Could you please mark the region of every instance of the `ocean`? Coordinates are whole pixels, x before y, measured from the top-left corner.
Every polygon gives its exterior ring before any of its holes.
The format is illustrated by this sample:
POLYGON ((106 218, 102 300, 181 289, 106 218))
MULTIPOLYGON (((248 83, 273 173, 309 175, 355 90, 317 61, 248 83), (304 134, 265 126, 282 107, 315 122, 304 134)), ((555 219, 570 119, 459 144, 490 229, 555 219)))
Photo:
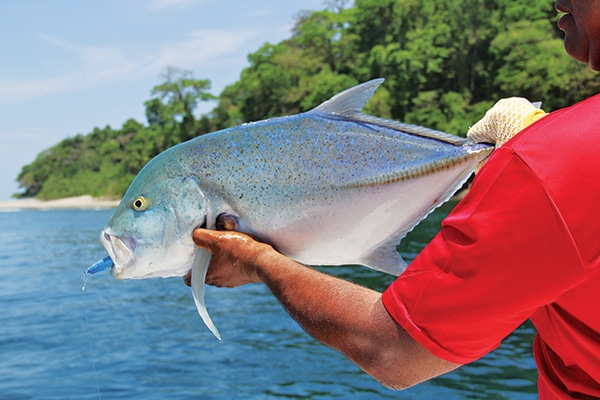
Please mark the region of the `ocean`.
MULTIPOLYGON (((0 211, 0 399, 279 399, 536 399, 536 368, 530 351, 535 329, 527 322, 504 341, 501 347, 481 360, 444 376, 402 392, 385 389, 338 353, 318 343, 297 326, 263 285, 250 285, 233 289, 207 288, 206 305, 224 340, 218 342, 203 324, 195 308, 190 290, 180 278, 119 281, 106 272, 86 277, 83 272, 91 264, 106 255, 98 241, 98 236, 113 210, 0 211)), ((439 229, 439 222, 453 204, 447 204, 428 217, 402 242, 401 253, 409 261, 439 229)), ((322 268, 330 273, 381 291, 393 280, 390 276, 358 266, 322 268)))

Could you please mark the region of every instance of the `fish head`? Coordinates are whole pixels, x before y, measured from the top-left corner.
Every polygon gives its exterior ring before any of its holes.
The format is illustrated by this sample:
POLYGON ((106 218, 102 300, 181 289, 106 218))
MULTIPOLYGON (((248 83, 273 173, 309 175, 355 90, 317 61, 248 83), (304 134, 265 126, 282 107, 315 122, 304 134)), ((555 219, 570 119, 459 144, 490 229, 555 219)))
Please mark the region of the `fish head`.
POLYGON ((206 206, 205 197, 194 177, 175 173, 173 168, 167 168, 159 163, 153 164, 153 159, 136 177, 127 191, 117 209, 100 235, 100 242, 107 251, 115 264, 111 269, 112 275, 119 279, 140 279, 159 277, 183 276, 190 270, 197 250, 192 238, 193 229, 206 225, 206 206))

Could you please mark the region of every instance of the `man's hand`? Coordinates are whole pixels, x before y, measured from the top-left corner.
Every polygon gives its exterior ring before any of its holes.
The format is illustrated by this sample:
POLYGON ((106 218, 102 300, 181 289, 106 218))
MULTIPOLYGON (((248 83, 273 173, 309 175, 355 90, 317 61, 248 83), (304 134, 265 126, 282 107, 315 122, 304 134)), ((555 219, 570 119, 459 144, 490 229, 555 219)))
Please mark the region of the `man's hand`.
MULTIPOLYGON (((250 283, 257 283, 261 282, 256 268, 258 259, 282 256, 269 245, 256 241, 249 236, 238 232, 197 229, 193 232, 193 238, 197 246, 209 250, 213 255, 207 273, 205 282, 210 285, 221 287, 235 287, 250 283)), ((184 282, 190 287, 191 281, 191 270, 184 278, 184 282)))
POLYGON ((477 143, 482 142, 495 144, 496 148, 501 146, 522 130, 545 115, 544 111, 536 107, 530 102, 523 98, 514 97, 500 100, 490 109, 486 112, 485 116, 468 130, 467 137, 477 143))
MULTIPOLYGON (((380 293, 344 280, 323 273, 298 263, 278 252, 269 245, 259 242, 244 234, 228 230, 235 228, 235 224, 230 226, 226 224, 222 228, 228 231, 197 229, 193 232, 193 239, 198 246, 211 251, 213 255, 207 274, 206 283, 217 286, 235 287, 249 283, 264 282, 286 310, 308 333, 323 343, 339 351, 385 386, 396 389, 405 388, 460 366, 435 356, 419 344, 394 321, 383 305, 380 293)), ((189 286, 189 275, 185 279, 189 286)))

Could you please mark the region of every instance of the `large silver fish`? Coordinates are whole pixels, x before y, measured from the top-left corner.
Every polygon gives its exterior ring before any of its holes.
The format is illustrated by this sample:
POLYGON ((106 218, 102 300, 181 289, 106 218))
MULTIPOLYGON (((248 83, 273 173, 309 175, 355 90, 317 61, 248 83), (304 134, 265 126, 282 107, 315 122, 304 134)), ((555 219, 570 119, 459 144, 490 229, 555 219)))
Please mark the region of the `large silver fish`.
POLYGON ((192 239, 193 230, 199 227, 214 228, 218 216, 224 213, 237 217, 238 229, 271 244, 288 256, 308 265, 361 264, 396 275, 404 270, 405 264, 396 250, 398 243, 417 223, 454 193, 494 148, 441 132, 366 115, 360 111, 384 79, 376 79, 344 91, 311 111, 296 115, 245 124, 199 137, 166 150, 148 163, 135 178, 99 239, 115 265, 110 269, 115 278, 139 278, 183 276, 192 268, 192 291, 199 313, 210 330, 219 338, 219 333, 209 317, 204 302, 204 281, 210 253, 195 246, 192 239))

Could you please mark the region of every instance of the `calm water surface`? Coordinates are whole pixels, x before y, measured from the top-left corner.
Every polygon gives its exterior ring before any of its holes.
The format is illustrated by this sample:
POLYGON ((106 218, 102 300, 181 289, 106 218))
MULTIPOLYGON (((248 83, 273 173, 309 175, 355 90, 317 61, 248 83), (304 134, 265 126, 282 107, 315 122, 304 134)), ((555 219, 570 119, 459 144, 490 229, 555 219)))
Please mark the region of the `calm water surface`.
MULTIPOLYGON (((205 327, 195 309, 189 288, 178 278, 137 281, 117 281, 106 272, 88 277, 86 290, 82 292, 83 272, 90 264, 106 255, 96 239, 112 210, 0 212, 0 399, 309 399, 466 399, 536 399, 536 372, 530 349, 534 331, 528 323, 504 341, 501 348, 478 362, 440 378, 403 392, 384 389, 343 357, 313 340, 291 320, 262 284, 234 289, 207 288, 206 300, 209 311, 224 339, 218 342, 205 327)), ((400 251, 410 260, 434 234, 442 217, 450 209, 449 204, 425 220, 403 243, 400 251)), ((359 267, 334 267, 326 271, 382 291, 391 281, 390 276, 359 267)))

